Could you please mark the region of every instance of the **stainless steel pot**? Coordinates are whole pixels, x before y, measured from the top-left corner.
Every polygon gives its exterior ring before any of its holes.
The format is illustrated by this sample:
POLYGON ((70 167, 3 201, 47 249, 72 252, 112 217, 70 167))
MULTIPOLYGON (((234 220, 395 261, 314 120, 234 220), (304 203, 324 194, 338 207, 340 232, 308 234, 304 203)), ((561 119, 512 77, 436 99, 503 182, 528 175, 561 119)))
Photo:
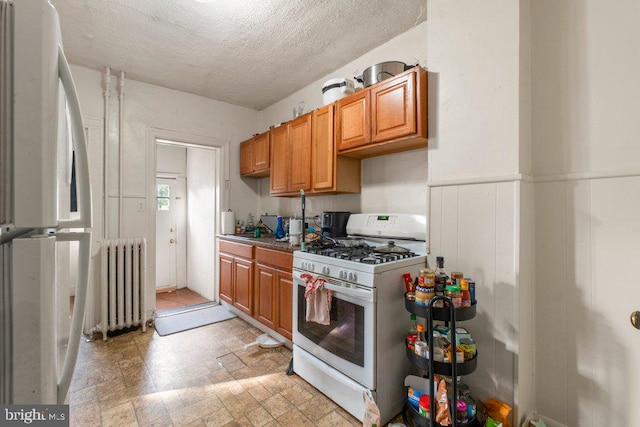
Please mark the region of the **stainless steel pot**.
POLYGON ((363 75, 354 77, 354 79, 361 83, 366 87, 382 81, 401 73, 413 67, 415 65, 408 65, 403 62, 397 61, 389 61, 374 65, 364 70, 363 75))

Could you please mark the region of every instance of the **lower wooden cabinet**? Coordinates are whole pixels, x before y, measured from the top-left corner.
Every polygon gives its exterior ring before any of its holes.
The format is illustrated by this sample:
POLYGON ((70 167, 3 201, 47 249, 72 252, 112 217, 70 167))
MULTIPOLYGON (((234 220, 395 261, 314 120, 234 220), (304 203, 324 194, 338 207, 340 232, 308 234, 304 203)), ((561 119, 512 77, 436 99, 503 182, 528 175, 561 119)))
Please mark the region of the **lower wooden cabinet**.
POLYGON ((229 303, 248 315, 253 315, 253 276, 254 272, 253 251, 253 246, 244 244, 226 241, 220 241, 219 270, 219 274, 220 298, 229 303))
POLYGON ((265 325, 291 340, 292 336, 292 254, 287 252, 257 247, 256 252, 255 295, 255 318, 265 325))
POLYGON ((277 277, 276 282, 276 299, 277 303, 276 304, 278 315, 276 319, 276 323, 275 330, 279 333, 291 340, 292 338, 292 334, 293 294, 293 281, 291 272, 280 272, 277 277))
POLYGON ((220 299, 232 305, 288 339, 292 339, 292 298, 293 286, 292 273, 293 253, 223 240, 220 240, 219 271, 220 299))

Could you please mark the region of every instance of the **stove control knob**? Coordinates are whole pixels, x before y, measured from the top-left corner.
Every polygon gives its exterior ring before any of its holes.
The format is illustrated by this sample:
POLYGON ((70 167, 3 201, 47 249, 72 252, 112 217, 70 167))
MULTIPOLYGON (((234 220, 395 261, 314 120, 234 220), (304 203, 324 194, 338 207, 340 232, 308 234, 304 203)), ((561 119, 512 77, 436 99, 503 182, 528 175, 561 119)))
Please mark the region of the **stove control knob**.
POLYGON ((311 271, 315 271, 315 264, 311 263, 309 263, 309 270, 311 271))
POLYGON ((347 275, 347 274, 344 270, 340 270, 339 273, 339 278, 342 279, 346 279, 347 275))
POLYGON ((348 280, 350 281, 354 281, 355 275, 353 272, 349 272, 348 275, 348 280))
POLYGON ((303 261, 302 263, 301 261, 301 268, 305 270, 307 269, 307 263, 303 261))
POLYGON ((325 266, 323 266, 322 269, 322 274, 329 275, 330 271, 329 267, 325 266))

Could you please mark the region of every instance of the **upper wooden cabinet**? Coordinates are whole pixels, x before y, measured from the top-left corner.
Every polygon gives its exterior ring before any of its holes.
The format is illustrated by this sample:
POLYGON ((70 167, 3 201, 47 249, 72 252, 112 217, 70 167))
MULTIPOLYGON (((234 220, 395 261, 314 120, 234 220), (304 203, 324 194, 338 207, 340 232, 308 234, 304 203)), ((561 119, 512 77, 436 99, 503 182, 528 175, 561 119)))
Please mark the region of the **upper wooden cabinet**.
POLYGON ((313 112, 312 123, 312 139, 311 162, 312 192, 317 193, 329 192, 354 193, 359 193, 361 185, 361 162, 357 159, 337 156, 335 145, 334 130, 335 106, 332 103, 313 112))
POLYGON ((357 93, 337 101, 336 128, 336 145, 339 155, 357 158, 365 158, 427 146, 427 72, 417 65, 410 70, 371 86, 357 93))
POLYGON ((271 130, 272 149, 271 154, 271 180, 270 195, 297 195, 301 189, 307 191, 311 190, 311 113, 308 113, 286 124, 271 130))
POLYGON ((287 125, 282 125, 270 131, 271 137, 271 167, 270 194, 282 194, 287 193, 289 166, 289 158, 290 154, 288 136, 289 129, 287 125))
POLYGON ((336 143, 337 149, 341 151, 360 146, 370 143, 371 139, 370 90, 362 90, 337 102, 337 114, 336 143))
POLYGON ((261 177, 269 176, 270 170, 270 152, 271 148, 270 139, 270 132, 265 132, 241 143, 240 146, 240 174, 244 176, 261 177))
POLYGON ((306 114, 289 123, 290 156, 290 170, 288 188, 289 192, 299 193, 301 189, 307 191, 311 189, 311 132, 312 114, 306 114))

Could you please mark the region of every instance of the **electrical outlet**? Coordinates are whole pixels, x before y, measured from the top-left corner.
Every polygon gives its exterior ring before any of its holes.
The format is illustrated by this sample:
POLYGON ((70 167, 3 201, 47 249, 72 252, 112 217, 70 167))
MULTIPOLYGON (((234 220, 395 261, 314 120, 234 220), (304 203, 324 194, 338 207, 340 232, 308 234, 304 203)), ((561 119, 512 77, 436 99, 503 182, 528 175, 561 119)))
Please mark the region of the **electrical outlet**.
POLYGON ((229 180, 225 180, 225 189, 227 189, 227 190, 231 188, 231 181, 229 180))
POLYGON ((138 203, 138 212, 144 212, 145 210, 145 200, 139 200, 138 203))

